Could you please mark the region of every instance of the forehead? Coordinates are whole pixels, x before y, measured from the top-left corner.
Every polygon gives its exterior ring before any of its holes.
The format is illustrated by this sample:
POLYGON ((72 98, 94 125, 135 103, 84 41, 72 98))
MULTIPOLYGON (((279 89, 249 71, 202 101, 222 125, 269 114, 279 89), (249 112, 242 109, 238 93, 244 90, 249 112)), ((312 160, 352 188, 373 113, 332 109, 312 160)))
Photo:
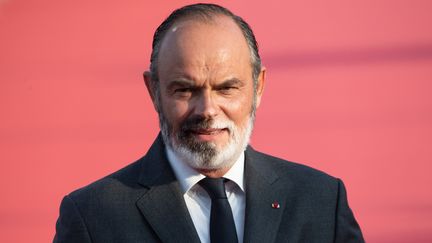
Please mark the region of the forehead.
POLYGON ((187 19, 176 22, 168 31, 163 40, 160 48, 158 61, 159 69, 159 76, 164 74, 187 70, 193 68, 206 69, 214 71, 231 68, 236 69, 240 69, 251 68, 251 61, 249 49, 245 38, 241 30, 231 18, 224 16, 218 16, 210 20, 187 19))
MULTIPOLYGON (((202 17, 198 16, 194 17, 193 16, 180 19, 174 22, 165 35, 162 41, 162 47, 174 39, 184 40, 183 37, 190 38, 199 39, 199 37, 205 37, 207 41, 214 39, 214 40, 223 40, 227 41, 232 40, 236 40, 237 43, 246 44, 246 40, 240 28, 236 22, 230 17, 223 15, 216 15, 211 17, 202 17), (220 38, 213 39, 217 36, 220 38)), ((232 46, 236 43, 231 43, 232 46)))

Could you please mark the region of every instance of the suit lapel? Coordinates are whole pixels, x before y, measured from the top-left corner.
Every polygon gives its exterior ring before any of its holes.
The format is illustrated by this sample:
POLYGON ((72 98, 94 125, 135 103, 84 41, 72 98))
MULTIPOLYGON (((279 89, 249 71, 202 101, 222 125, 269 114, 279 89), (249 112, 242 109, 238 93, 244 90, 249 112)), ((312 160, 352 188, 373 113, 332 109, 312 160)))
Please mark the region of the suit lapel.
POLYGON ((142 164, 142 170, 138 182, 148 188, 142 197, 138 200, 136 204, 139 209, 158 236, 162 242, 200 242, 200 241, 188 211, 178 182, 175 177, 166 157, 164 147, 160 134, 143 159, 142 164))
POLYGON ((253 150, 249 146, 246 152, 245 164, 246 186, 246 206, 245 219, 244 242, 275 242, 280 222, 281 222, 283 212, 286 207, 286 195, 291 186, 290 184, 283 183, 279 178, 274 169, 269 166, 268 159, 253 150))

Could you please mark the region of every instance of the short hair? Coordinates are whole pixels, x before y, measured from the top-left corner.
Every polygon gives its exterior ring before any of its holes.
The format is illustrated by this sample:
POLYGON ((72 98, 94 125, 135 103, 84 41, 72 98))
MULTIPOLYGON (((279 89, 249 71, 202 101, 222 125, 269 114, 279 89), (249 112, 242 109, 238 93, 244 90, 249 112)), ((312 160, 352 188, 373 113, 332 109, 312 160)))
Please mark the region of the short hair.
POLYGON ((223 15, 231 18, 238 26, 241 30, 247 42, 251 57, 252 74, 255 91, 257 84, 259 75, 261 71, 261 59, 259 55, 258 46, 255 36, 249 24, 240 17, 234 14, 229 10, 221 6, 214 4, 209 4, 199 3, 197 4, 187 5, 172 12, 161 24, 156 30, 153 37, 152 50, 150 61, 150 69, 153 89, 156 89, 156 93, 158 93, 159 85, 155 84, 159 80, 158 75, 158 57, 161 45, 162 42, 168 30, 172 27, 174 23, 180 20, 185 19, 198 18, 204 20, 210 20, 219 15, 223 15))

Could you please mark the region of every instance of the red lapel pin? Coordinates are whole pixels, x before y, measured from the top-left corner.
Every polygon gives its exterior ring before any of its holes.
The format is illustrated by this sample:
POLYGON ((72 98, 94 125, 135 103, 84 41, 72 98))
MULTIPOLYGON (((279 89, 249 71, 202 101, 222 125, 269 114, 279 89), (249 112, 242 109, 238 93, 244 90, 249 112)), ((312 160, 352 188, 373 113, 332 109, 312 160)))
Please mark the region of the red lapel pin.
POLYGON ((275 201, 271 204, 272 208, 277 209, 281 208, 280 207, 280 204, 276 201, 275 201))

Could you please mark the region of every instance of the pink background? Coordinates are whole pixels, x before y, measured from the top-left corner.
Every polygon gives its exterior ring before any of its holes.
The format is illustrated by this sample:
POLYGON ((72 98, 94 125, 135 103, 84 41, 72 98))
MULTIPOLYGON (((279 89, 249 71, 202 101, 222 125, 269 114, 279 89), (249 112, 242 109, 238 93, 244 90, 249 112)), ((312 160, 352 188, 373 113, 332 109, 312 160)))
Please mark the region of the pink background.
MULTIPOLYGON (((368 242, 390 243, 415 242, 419 243, 432 242, 431 148, 432 138, 432 0, 297 1, 267 0, 263 1, 218 1, 246 19, 255 31, 260 45, 263 62, 268 69, 267 86, 258 116, 252 143, 259 150, 318 168, 343 179, 348 189, 349 200, 368 242)), ((157 120, 140 74, 148 67, 152 34, 157 26, 173 9, 191 1, 129 1, 85 0, 66 1, 54 0, 0 0, 0 238, 0 242, 48 242, 52 239, 60 201, 64 195, 126 165, 142 156, 156 136, 158 129, 157 120)))

